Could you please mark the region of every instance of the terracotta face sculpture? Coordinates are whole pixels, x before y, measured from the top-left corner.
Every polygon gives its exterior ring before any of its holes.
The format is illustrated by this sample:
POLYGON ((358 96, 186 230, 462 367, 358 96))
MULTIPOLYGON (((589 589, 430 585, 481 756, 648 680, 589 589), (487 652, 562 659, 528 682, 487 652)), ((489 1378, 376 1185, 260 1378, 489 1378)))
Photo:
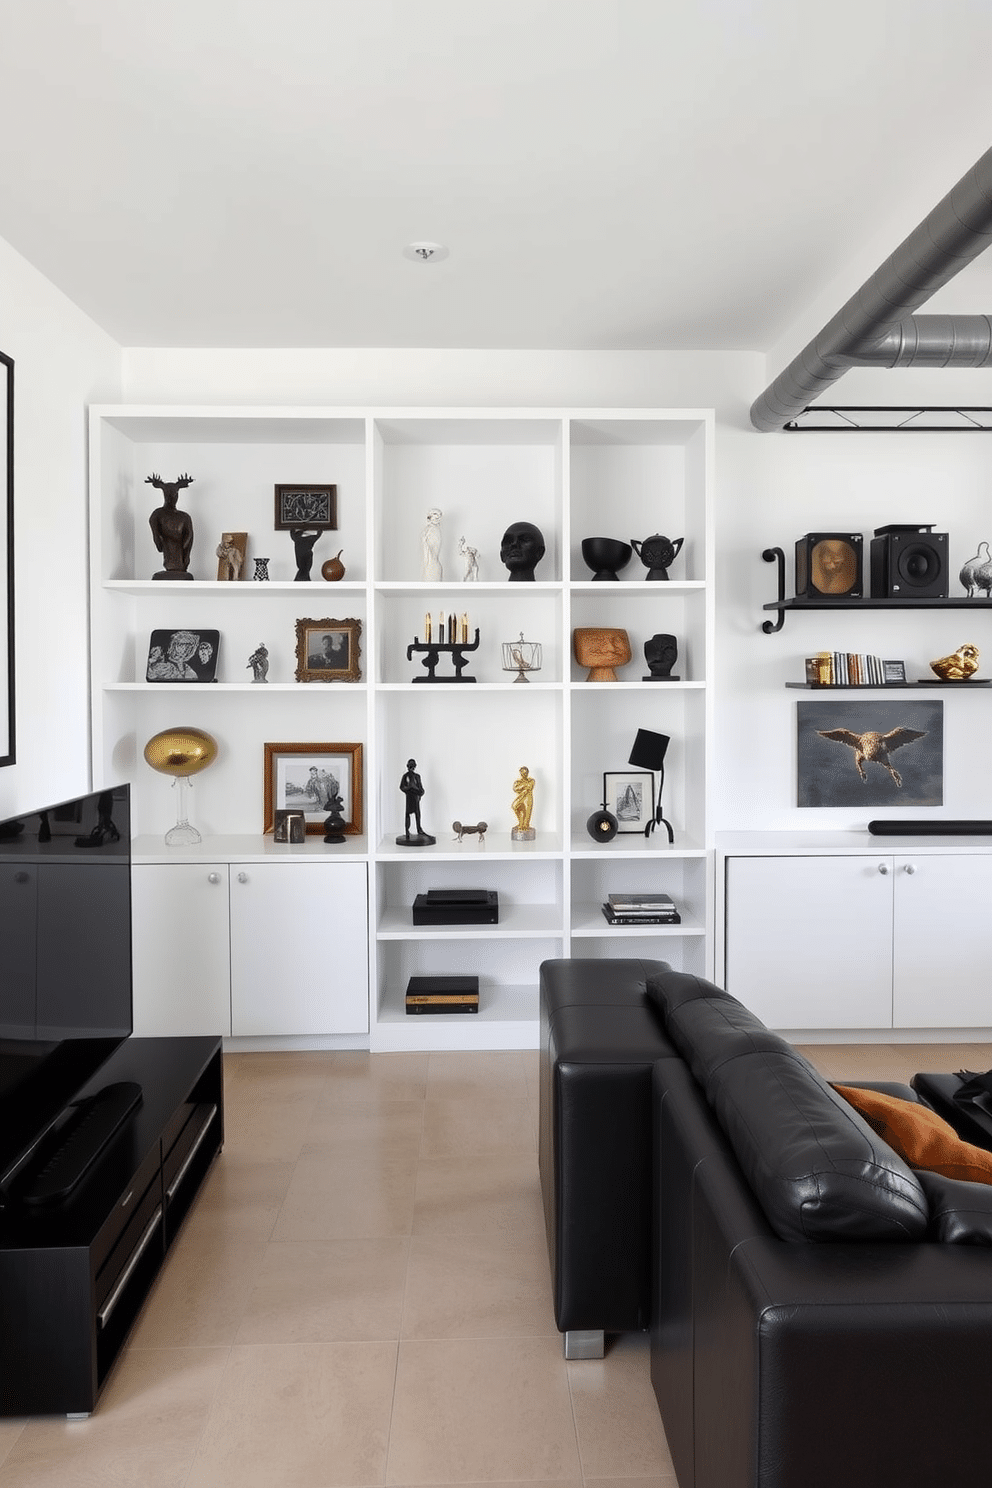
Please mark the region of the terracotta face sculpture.
POLYGON ((580 628, 575 630, 573 641, 575 659, 580 665, 590 668, 585 681, 596 682, 608 682, 617 680, 615 668, 629 663, 632 655, 628 634, 625 630, 608 628, 580 628))

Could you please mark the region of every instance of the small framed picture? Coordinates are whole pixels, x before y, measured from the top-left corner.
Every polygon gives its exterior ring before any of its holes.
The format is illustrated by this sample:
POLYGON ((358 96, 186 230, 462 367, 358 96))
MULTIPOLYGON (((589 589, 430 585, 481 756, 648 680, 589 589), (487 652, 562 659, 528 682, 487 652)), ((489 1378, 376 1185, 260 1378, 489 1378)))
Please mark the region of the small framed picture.
POLYGON ((883 660, 883 678, 885 684, 906 683, 905 663, 899 660, 883 660))
POLYGON ((303 618, 296 621, 296 654, 297 664, 295 676, 297 682, 328 682, 339 681, 352 682, 360 680, 360 641, 362 622, 357 619, 315 619, 303 618))
POLYGON ((206 683, 215 682, 219 647, 219 630, 198 628, 175 630, 161 629, 151 631, 145 681, 167 683, 183 682, 206 683))
MULTIPOLYGON (((291 823, 286 819, 294 814, 302 814, 306 834, 322 834, 336 797, 340 798, 340 812, 344 825, 338 829, 349 835, 361 835, 363 828, 363 747, 361 743, 305 743, 264 743, 264 832, 291 831, 291 823)), ((293 836, 276 838, 292 842, 293 836)))
POLYGON ((275 489, 275 531, 285 531, 300 527, 323 530, 337 529, 337 488, 335 484, 311 485, 289 484, 276 484, 275 489))
POLYGON ((649 822, 653 820, 655 811, 654 792, 654 775, 649 771, 618 771, 603 773, 603 790, 606 809, 617 818, 619 833, 643 833, 649 822))
POLYGON ((274 813, 274 841, 278 842, 299 844, 304 842, 306 833, 306 824, 305 815, 302 811, 294 810, 276 809, 274 813))
POLYGON ((222 581, 238 581, 244 577, 248 536, 246 532, 224 532, 216 549, 216 554, 218 561, 217 580, 222 581))

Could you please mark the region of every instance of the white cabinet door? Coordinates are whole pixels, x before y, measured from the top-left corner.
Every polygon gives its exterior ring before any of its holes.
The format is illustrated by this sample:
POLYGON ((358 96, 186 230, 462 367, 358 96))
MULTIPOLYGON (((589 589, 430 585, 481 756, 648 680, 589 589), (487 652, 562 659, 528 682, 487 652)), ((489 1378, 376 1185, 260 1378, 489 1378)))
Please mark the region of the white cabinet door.
POLYGON ((894 1026, 902 1028, 987 1028, 992 1026, 992 978, 989 973, 988 948, 992 933, 992 856, 973 854, 903 856, 895 859, 894 1026))
POLYGON ((232 1032, 236 1036, 287 1035, 321 1035, 368 1032, 368 948, 367 877, 365 863, 326 862, 231 865, 232 1032))
POLYGON ((888 1028, 892 1022, 892 943, 893 925, 892 860, 886 856, 728 857, 726 892, 726 988, 771 1027, 783 1029, 888 1028))
POLYGON ((229 1035, 231 1030, 228 888, 228 868, 225 863, 135 864, 132 869, 132 907, 135 1034, 143 1036, 191 1035, 196 1034, 229 1035))

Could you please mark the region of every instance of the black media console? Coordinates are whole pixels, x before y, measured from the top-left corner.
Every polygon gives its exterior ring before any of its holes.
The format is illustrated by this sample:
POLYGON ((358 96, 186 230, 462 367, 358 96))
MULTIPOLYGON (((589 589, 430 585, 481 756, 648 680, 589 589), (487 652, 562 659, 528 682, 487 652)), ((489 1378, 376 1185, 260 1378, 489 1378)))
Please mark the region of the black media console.
POLYGON ((118 1049, 83 1094, 91 1094, 115 1082, 134 1082, 141 1087, 141 1101, 67 1199, 50 1203, 8 1203, 0 1211, 0 1417, 51 1414, 84 1415, 92 1410, 185 1217, 223 1143, 223 1094, 221 1040, 213 1037, 131 1038, 118 1049))

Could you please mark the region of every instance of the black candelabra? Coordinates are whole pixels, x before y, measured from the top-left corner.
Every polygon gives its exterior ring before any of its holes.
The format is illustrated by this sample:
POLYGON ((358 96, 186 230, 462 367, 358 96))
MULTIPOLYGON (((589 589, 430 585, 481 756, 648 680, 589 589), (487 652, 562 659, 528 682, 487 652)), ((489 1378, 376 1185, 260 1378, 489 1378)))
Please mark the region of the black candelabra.
POLYGON ((473 676, 462 675, 467 664, 466 654, 477 650, 479 646, 479 631, 476 627, 473 641, 464 640, 438 641, 416 639, 407 646, 407 661, 412 660, 414 652, 424 652, 421 664, 427 669, 427 675, 415 677, 413 681, 419 683, 452 682, 461 683, 474 683, 477 679, 473 676), (435 675, 441 653, 450 653, 456 675, 439 677, 435 675))

